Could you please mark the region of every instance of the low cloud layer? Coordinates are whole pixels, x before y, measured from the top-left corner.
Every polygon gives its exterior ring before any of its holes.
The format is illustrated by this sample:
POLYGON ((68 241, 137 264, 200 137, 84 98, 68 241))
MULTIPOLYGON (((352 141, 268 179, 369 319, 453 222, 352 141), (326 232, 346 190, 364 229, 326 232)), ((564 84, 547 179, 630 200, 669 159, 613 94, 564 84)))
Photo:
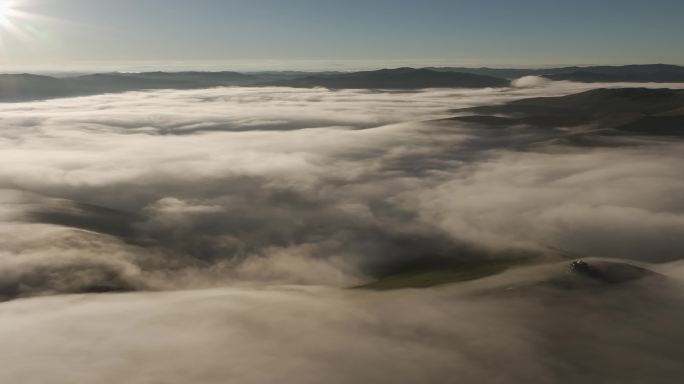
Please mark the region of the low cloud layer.
POLYGON ((619 289, 572 291, 558 291, 538 285, 532 296, 511 295, 510 285, 525 284, 563 273, 565 264, 514 271, 485 281, 435 290, 376 293, 315 287, 226 288, 176 292, 56 297, 16 301, 0 305, 0 359, 3 363, 0 380, 27 384, 88 382, 145 384, 162 382, 171 384, 198 383, 357 383, 523 383, 536 382, 570 384, 581 382, 678 383, 684 370, 681 364, 684 336, 681 326, 684 304, 680 289, 649 280, 619 289))
POLYGON ((232 88, 186 91, 155 91, 0 105, 0 300, 13 300, 0 304, 0 382, 17 383, 274 383, 576 383, 581 382, 678 383, 682 375, 682 256, 684 249, 684 180, 684 143, 669 138, 606 137, 602 146, 566 146, 548 141, 564 128, 490 128, 439 119, 452 116, 450 110, 537 96, 563 95, 588 89, 589 85, 526 80, 512 89, 391 92, 232 88), (461 260, 514 257, 540 255, 553 260, 594 257, 624 259, 662 272, 628 284, 601 288, 581 278, 567 289, 567 261, 518 268, 482 280, 434 289, 382 292, 342 289, 417 266, 461 260))
POLYGON ((156 91, 1 105, 0 160, 7 165, 0 170, 3 253, 3 296, 108 290, 163 289, 220 285, 248 281, 346 286, 424 263, 490 257, 522 252, 610 257, 652 261, 678 260, 684 247, 684 208, 680 200, 684 186, 679 174, 684 161, 682 143, 665 141, 638 142, 635 146, 576 148, 537 145, 553 130, 476 129, 466 124, 429 122, 450 115, 449 110, 528 97, 562 95, 588 89, 589 85, 557 82, 528 87, 490 90, 429 90, 413 92, 336 91, 277 88, 221 88, 191 91, 156 91), (72 273, 79 278, 62 281, 72 273))

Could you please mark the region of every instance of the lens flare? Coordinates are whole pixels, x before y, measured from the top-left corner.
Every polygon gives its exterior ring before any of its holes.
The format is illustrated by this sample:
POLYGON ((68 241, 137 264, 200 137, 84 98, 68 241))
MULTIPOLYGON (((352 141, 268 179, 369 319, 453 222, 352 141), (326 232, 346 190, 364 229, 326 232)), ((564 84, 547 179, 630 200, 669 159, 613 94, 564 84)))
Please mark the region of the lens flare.
POLYGON ((16 1, 12 0, 0 0, 0 28, 2 28, 2 32, 10 32, 17 27, 15 27, 15 21, 19 15, 19 13, 16 9, 16 1))
POLYGON ((9 12, 10 14, 11 8, 11 2, 6 0, 2 0, 1 2, 0 0, 0 22, 4 23, 7 19, 9 12))
POLYGON ((50 43, 48 34, 45 28, 45 25, 56 20, 52 18, 30 10, 31 0, 0 0, 0 65, 6 64, 12 61, 11 48, 12 46, 31 51, 40 49, 42 45, 50 43))

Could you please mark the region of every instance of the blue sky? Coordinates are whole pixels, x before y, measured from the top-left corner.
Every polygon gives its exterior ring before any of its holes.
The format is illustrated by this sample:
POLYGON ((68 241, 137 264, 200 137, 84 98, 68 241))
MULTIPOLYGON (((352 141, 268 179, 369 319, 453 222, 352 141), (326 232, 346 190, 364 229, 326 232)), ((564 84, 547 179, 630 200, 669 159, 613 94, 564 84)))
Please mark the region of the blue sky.
POLYGON ((577 0, 573 1, 543 0, 426 0, 420 1, 392 0, 41 0, 3 0, 10 5, 4 16, 0 66, 53 66, 150 63, 258 63, 283 66, 307 63, 323 63, 343 65, 408 64, 501 65, 604 64, 667 62, 684 65, 684 0, 577 0))

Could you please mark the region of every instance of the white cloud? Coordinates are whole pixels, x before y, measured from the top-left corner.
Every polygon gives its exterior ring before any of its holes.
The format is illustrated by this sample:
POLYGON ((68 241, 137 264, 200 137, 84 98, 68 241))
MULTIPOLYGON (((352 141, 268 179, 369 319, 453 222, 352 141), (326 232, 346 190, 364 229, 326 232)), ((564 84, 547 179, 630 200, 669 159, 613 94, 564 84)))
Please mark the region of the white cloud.
POLYGON ((518 88, 532 88, 548 86, 551 82, 551 80, 542 77, 536 76, 525 76, 520 78, 513 81, 511 86, 518 88))
MULTIPOLYGON (((466 127, 423 122, 453 114, 449 110, 534 96, 553 96, 584 90, 596 85, 551 82, 547 87, 475 90, 440 89, 411 92, 336 91, 277 88, 218 88, 202 90, 142 92, 1 105, 0 156, 0 187, 12 192, 0 211, 6 222, 74 228, 114 239, 150 286, 165 286, 179 280, 185 266, 198 274, 205 268, 213 283, 221 273, 237 277, 230 270, 247 259, 253 267, 237 275, 263 280, 266 275, 282 282, 289 274, 294 281, 331 281, 333 285, 351 284, 365 274, 385 273, 397 265, 425 256, 462 258, 464 253, 497 251, 512 248, 540 250, 562 249, 584 254, 654 260, 673 258, 681 249, 682 211, 676 198, 683 191, 677 172, 683 161, 679 144, 654 144, 628 148, 604 148, 551 154, 506 150, 506 131, 496 135, 466 127), (289 273, 281 257, 296 263, 314 259, 310 266, 328 279, 289 273), (168 284, 160 283, 157 275, 167 276, 166 264, 173 265, 168 284), (253 273, 256 269, 268 270, 271 262, 273 272, 253 273)), ((75 249, 55 251, 38 241, 32 251, 57 259, 75 249)), ((538 134, 529 132, 519 136, 533 142, 538 134)), ((60 232, 80 237, 73 229, 60 232)))
MULTIPOLYGON (((404 383, 457 381, 467 383, 588 382, 677 382, 682 375, 682 301, 679 286, 667 281, 635 283, 628 288, 557 293, 544 280, 565 275, 566 264, 524 268, 472 283, 432 290, 379 293, 340 289, 430 258, 488 257, 512 249, 630 258, 645 261, 680 258, 684 248, 683 143, 656 140, 631 147, 511 149, 509 134, 524 144, 540 139, 539 131, 479 130, 456 124, 424 122, 453 114, 448 110, 530 97, 559 95, 585 90, 594 85, 553 82, 544 87, 485 90, 430 90, 406 93, 250 88, 144 92, 0 105, 0 292, 4 298, 113 290, 164 291, 105 295, 56 296, 0 303, 0 383, 95 383, 404 383)), ((661 265, 659 270, 681 279, 681 263, 661 265)))

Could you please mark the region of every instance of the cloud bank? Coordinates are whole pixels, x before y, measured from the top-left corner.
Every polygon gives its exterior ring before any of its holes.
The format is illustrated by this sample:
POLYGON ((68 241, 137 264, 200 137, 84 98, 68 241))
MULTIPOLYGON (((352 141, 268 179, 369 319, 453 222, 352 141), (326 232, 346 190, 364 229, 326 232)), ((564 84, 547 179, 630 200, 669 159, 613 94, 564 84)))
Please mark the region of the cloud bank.
POLYGON ((0 306, 2 381, 31 384, 88 382, 113 383, 246 383, 339 383, 362 382, 387 383, 524 383, 541 381, 547 383, 608 382, 635 383, 678 383, 683 372, 680 359, 684 337, 681 326, 683 302, 680 288, 667 288, 650 281, 613 290, 581 292, 538 291, 533 297, 508 295, 507 286, 559 273, 566 268, 564 264, 507 274, 471 285, 433 290, 372 293, 300 286, 255 288, 226 288, 192 291, 114 295, 64 296, 15 301, 0 306), (492 292, 484 296, 472 296, 482 291, 492 292))
POLYGON ((548 79, 543 77, 537 76, 525 76, 520 78, 513 81, 512 84, 513 87, 524 88, 528 88, 541 87, 549 85, 552 82, 548 79))
POLYGON ((334 91, 279 88, 219 88, 206 90, 138 92, 38 102, 1 105, 0 160, 7 165, 0 170, 4 246, 2 288, 5 297, 52 293, 199 287, 245 282, 298 283, 348 286, 423 263, 507 256, 510 252, 555 253, 661 261, 678 259, 684 246, 683 183, 678 173, 684 161, 680 142, 652 141, 629 147, 574 148, 533 146, 545 139, 548 132, 518 128, 490 130, 430 121, 451 115, 448 110, 538 96, 560 95, 587 89, 589 85, 557 82, 541 87, 498 90, 429 90, 413 92, 334 91))
POLYGON ((335 91, 276 88, 219 88, 206 90, 137 92, 0 106, 0 299, 28 298, 0 303, 0 381, 31 384, 92 382, 109 383, 432 383, 576 383, 581 382, 678 383, 682 375, 682 256, 684 250, 683 143, 663 138, 606 138, 606 146, 564 146, 547 140, 563 128, 485 128, 440 119, 452 116, 450 110, 537 96, 563 95, 588 89, 591 85, 556 82, 493 90, 429 90, 410 92, 335 91), (438 289, 379 293, 342 289, 417 266, 461 260, 514 257, 535 255, 556 259, 586 257, 629 259, 636 263, 669 262, 653 268, 668 275, 603 290, 581 280, 577 289, 557 290, 552 279, 566 278, 567 261, 517 269, 487 279, 438 289))

